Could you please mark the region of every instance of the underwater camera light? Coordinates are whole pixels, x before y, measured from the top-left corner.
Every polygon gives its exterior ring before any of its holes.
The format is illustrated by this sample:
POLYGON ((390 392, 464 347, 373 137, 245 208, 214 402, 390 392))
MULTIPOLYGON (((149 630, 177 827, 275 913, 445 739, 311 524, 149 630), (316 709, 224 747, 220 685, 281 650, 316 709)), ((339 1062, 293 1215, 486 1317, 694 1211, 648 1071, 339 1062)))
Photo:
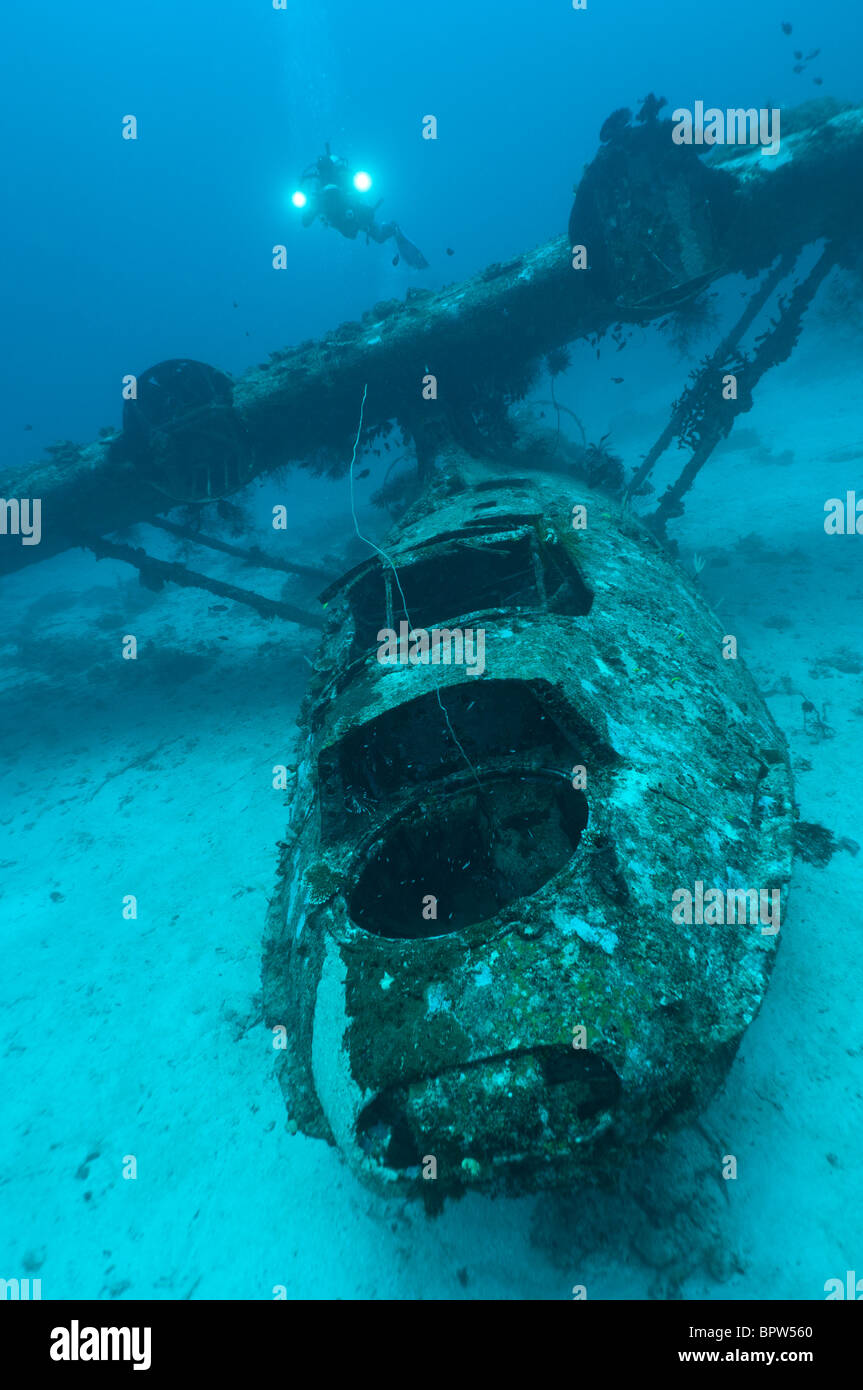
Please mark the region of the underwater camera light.
POLYGON ((294 192, 291 198, 291 201, 294 207, 300 209, 304 208, 307 204, 308 200, 306 194, 299 190, 294 192))
POLYGON ((354 176, 353 181, 354 187, 360 192, 366 192, 372 187, 372 181, 370 175, 364 171, 360 171, 354 176))

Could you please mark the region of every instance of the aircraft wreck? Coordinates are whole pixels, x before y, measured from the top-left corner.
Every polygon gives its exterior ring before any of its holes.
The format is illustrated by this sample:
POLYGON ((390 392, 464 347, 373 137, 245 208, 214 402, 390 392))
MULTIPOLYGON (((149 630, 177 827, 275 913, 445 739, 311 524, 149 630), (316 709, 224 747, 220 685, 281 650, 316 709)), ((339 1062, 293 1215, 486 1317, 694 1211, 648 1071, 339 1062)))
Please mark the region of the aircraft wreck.
POLYGON ((205 364, 177 358, 142 373, 122 425, 88 447, 65 443, 6 483, 10 496, 41 500, 41 545, 0 546, 0 574, 77 545, 137 565, 145 584, 191 584, 323 633, 299 721, 298 757, 262 961, 265 1021, 285 1038, 276 1064, 291 1123, 338 1146, 357 1174, 380 1187, 437 1201, 471 1187, 518 1193, 612 1174, 635 1151, 699 1110, 717 1089, 764 995, 779 936, 758 920, 672 917, 677 897, 699 883, 726 899, 765 894, 783 916, 792 857, 794 799, 786 747, 741 659, 726 659, 721 625, 677 564, 665 535, 696 475, 751 402, 760 376, 793 352, 805 310, 830 269, 858 258, 863 111, 824 102, 783 116, 782 152, 726 148, 705 159, 668 138, 670 123, 613 112, 577 191, 567 234, 461 284, 381 304, 320 340, 278 352, 237 381, 205 364), (415 458, 414 478, 391 509, 396 525, 367 560, 324 589, 319 611, 269 599, 110 539, 110 532, 141 522, 245 561, 315 578, 315 567, 234 545, 164 518, 176 505, 203 506, 294 460, 343 476, 351 458, 398 425, 415 458), (541 438, 512 415, 536 365, 575 339, 660 317, 730 271, 761 278, 737 320, 679 393, 665 430, 627 476, 609 453, 541 438), (634 513, 657 459, 676 440, 687 459, 650 516, 634 513), (449 634, 425 659, 380 659, 383 633, 449 634), (459 661, 455 634, 482 634, 482 664, 459 661), (816 245, 815 261, 797 276, 797 258, 816 245), (744 338, 765 316, 768 324, 748 349, 744 338), (431 373, 441 389, 429 399, 420 386, 431 373))
POLYGON ((702 1108, 721 1083, 768 984, 791 872, 795 808, 786 747, 743 663, 663 540, 688 488, 767 370, 792 352, 805 310, 827 273, 846 253, 851 222, 831 186, 831 234, 805 276, 794 280, 795 247, 770 212, 767 238, 752 235, 753 190, 770 178, 774 202, 801 174, 801 137, 768 174, 752 151, 705 168, 692 150, 674 149, 657 121, 635 127, 623 111, 605 122, 602 148, 581 183, 570 218, 568 252, 591 247, 599 305, 623 318, 648 318, 696 295, 732 264, 766 272, 734 325, 676 400, 668 426, 627 482, 601 450, 574 451, 568 478, 551 461, 558 450, 523 429, 507 437, 508 403, 469 419, 453 408, 430 416, 416 439, 422 490, 372 557, 327 589, 323 640, 300 716, 299 758, 267 931, 263 971, 265 1020, 285 1035, 277 1066, 291 1121, 306 1133, 334 1141, 358 1175, 385 1190, 421 1195, 431 1206, 470 1187, 514 1194, 610 1176, 635 1152, 702 1108), (382 639, 396 633, 483 634, 482 672, 436 647, 383 657, 382 639), (631 510, 660 454, 676 438, 689 456, 652 515, 639 520, 631 510), (774 315, 749 352, 742 339, 774 299, 774 315), (730 403, 717 384, 731 370, 743 389, 730 403), (704 887, 724 905, 721 921, 703 912, 704 887), (734 900, 770 904, 770 913, 736 914, 734 900), (696 913, 674 910, 695 885, 696 913))
POLYGON ((278 1063, 289 1115, 303 1131, 336 1142, 358 1174, 393 1190, 455 1193, 470 1185, 514 1193, 595 1177, 705 1103, 719 1085, 765 990, 778 939, 755 925, 672 925, 672 893, 696 879, 728 889, 753 886, 785 895, 792 860, 792 785, 784 744, 742 662, 723 660, 720 624, 665 550, 627 509, 582 486, 570 493, 530 448, 506 470, 454 448, 445 453, 433 491, 397 525, 379 553, 329 589, 324 637, 300 718, 300 756, 269 921, 263 974, 266 1020, 287 1027, 288 1044, 278 1063), (485 631, 485 669, 481 678, 459 665, 380 662, 379 633, 402 622, 485 631), (572 504, 584 508, 584 529, 573 529, 572 504))

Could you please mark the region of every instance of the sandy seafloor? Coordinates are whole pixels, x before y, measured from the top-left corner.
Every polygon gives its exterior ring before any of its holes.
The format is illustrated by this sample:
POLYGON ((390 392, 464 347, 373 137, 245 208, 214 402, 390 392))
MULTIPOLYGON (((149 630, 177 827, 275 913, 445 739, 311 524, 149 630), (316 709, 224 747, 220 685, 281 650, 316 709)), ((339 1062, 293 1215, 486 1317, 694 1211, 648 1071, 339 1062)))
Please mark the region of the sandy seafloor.
MULTIPOLYGON (((0 645, 2 1044, 4 1078, 0 1275, 41 1278, 43 1298, 268 1298, 283 1284, 290 1298, 435 1299, 570 1298, 573 1284, 586 1284, 589 1298, 823 1298, 825 1280, 863 1269, 863 1009, 863 857, 841 848, 825 868, 798 860, 773 981, 719 1097, 663 1156, 642 1156, 618 1198, 573 1192, 563 1207, 552 1198, 489 1201, 474 1193, 430 1220, 418 1205, 381 1199, 358 1184, 329 1146, 288 1132, 259 1001, 259 944, 286 813, 270 769, 290 759, 294 720, 315 638, 289 624, 268 623, 196 591, 146 592, 127 568, 74 553, 3 582, 0 645), (120 661, 120 637, 138 635, 139 661, 120 661), (724 1153, 738 1156, 737 1181, 717 1177, 724 1153), (122 920, 121 898, 138 895, 138 921, 122 920), (124 1155, 137 1156, 138 1180, 122 1180, 124 1155)), ((676 529, 684 562, 694 551, 708 560, 699 582, 753 671, 792 750, 802 819, 824 823, 838 838, 863 839, 863 537, 826 537, 823 501, 863 484, 862 335, 815 315, 791 361, 764 378, 754 408, 704 472, 676 529), (819 740, 803 731, 802 697, 826 708, 833 737, 819 740)), ((633 465, 665 423, 668 388, 593 416, 572 371, 558 394, 585 415, 589 438, 614 425, 614 442, 633 465)), ((346 481, 320 485, 319 506, 294 517, 290 553, 302 559, 343 551, 351 532, 346 481)), ((290 502, 291 479, 253 499, 261 527, 273 497, 290 502)), ((195 564, 244 582, 234 562, 206 554, 195 564)))

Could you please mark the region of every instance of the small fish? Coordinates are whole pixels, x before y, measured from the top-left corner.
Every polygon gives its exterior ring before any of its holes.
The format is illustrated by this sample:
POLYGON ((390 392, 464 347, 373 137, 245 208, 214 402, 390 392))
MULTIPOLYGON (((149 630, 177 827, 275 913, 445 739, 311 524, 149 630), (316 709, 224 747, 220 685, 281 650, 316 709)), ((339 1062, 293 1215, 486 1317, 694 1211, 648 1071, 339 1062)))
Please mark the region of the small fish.
POLYGON ((813 78, 813 83, 819 86, 823 84, 823 79, 819 77, 815 77, 817 78, 813 78))
POLYGON ((803 54, 801 50, 795 50, 793 55, 795 60, 799 61, 803 59, 803 54))
POLYGON ((807 63, 812 60, 819 55, 821 51, 820 48, 815 48, 806 58, 807 63))
POLYGON ((624 378, 620 377, 614 377, 610 380, 615 384, 620 384, 624 382, 624 378))
POLYGON ((245 335, 246 336, 250 336, 250 334, 248 330, 246 330, 245 335))
POLYGON ((450 247, 446 247, 446 255, 451 256, 455 254, 454 249, 450 247))
POLYGON ((370 468, 366 468, 361 471, 354 476, 358 479, 362 479, 368 477, 370 473, 370 468))
POLYGON ((792 32, 792 27, 791 23, 787 22, 782 22, 781 26, 783 34, 790 35, 792 32))
POLYGON ((238 303, 235 301, 233 301, 233 308, 236 309, 238 308, 238 303))
POLYGON ((208 610, 211 613, 220 613, 228 611, 228 606, 224 604, 218 604, 214 605, 211 605, 208 610))
POLYGON ((392 258, 392 266, 398 266, 400 259, 399 253, 392 258))
POLYGON ((800 73, 804 70, 805 64, 798 64, 793 67, 793 71, 796 75, 800 73))
POLYGON ((24 430, 27 431, 32 431, 33 427, 31 424, 28 424, 24 426, 24 430))
POLYGON ((622 350, 627 344, 628 339, 623 339, 619 344, 616 350, 618 352, 622 350))

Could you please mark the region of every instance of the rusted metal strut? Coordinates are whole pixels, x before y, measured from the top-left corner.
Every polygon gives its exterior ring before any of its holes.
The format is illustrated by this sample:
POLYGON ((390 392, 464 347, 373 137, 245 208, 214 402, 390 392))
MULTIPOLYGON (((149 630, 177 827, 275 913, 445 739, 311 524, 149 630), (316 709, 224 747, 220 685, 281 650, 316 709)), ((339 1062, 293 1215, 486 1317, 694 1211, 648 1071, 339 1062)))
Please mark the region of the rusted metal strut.
POLYGON ((109 558, 130 564, 140 572, 142 584, 158 591, 168 582, 184 587, 201 589, 252 608, 265 619, 280 618, 294 622, 303 627, 318 629, 323 627, 323 615, 307 612, 290 603, 272 599, 190 570, 180 563, 157 560, 146 553, 143 549, 131 547, 95 537, 85 544, 98 559, 109 558))
MULTIPOLYGON (((675 481, 667 488, 650 520, 651 528, 663 535, 668 522, 683 511, 682 499, 720 441, 729 434, 737 417, 752 408, 754 388, 767 370, 787 359, 798 339, 804 313, 827 274, 837 262, 839 251, 837 243, 829 243, 806 278, 794 289, 786 303, 780 303, 779 318, 761 337, 751 358, 744 357, 740 365, 734 364, 738 385, 737 397, 726 401, 720 397, 715 382, 711 382, 711 393, 699 417, 690 421, 694 447, 691 456, 675 481)), ((717 366, 729 364, 724 343, 719 351, 724 355, 717 360, 715 354, 705 371, 713 379, 717 366)), ((777 271, 768 280, 776 278, 784 263, 784 258, 777 271)))

